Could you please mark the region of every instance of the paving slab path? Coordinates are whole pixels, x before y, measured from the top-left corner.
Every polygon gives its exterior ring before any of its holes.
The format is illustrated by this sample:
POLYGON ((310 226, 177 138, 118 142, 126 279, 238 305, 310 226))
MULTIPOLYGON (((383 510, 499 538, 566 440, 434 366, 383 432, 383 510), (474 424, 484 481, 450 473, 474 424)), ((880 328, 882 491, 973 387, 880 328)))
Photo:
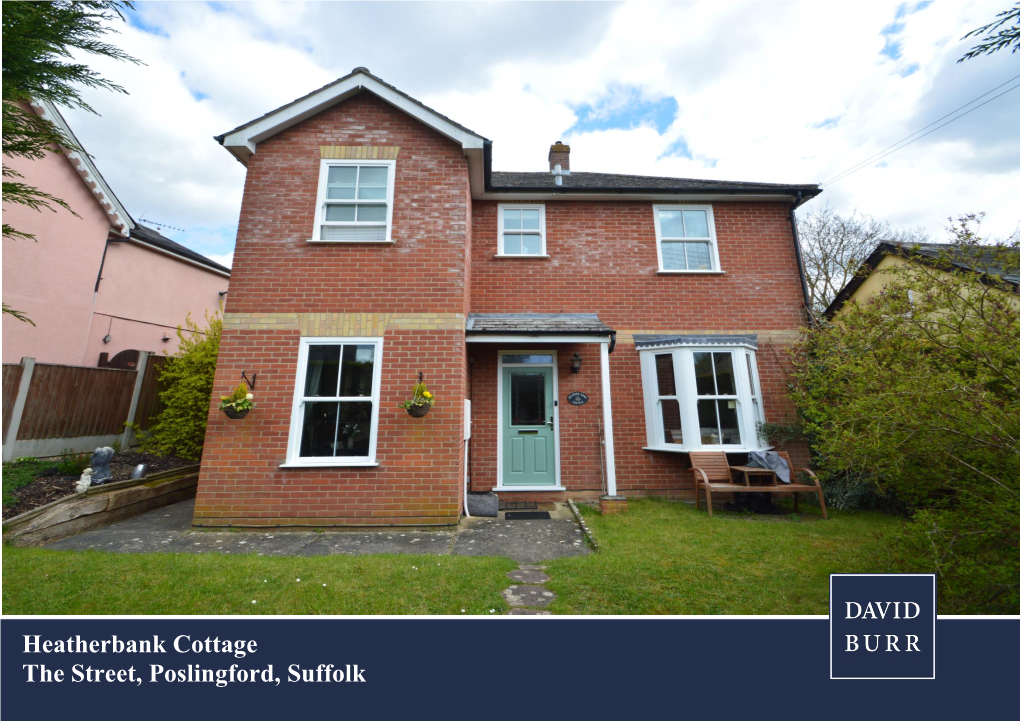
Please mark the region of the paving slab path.
POLYGON ((533 565, 521 565, 518 569, 507 573, 509 580, 521 582, 513 584, 502 592, 511 608, 506 615, 552 615, 551 611, 545 609, 557 596, 542 585, 550 579, 549 575, 544 573, 545 567, 533 565))
MULTIPOLYGON (((530 564, 565 556, 585 555, 590 552, 579 527, 568 511, 557 507, 549 520, 506 520, 501 513, 499 518, 465 518, 459 527, 435 530, 393 528, 361 531, 250 530, 208 531, 191 528, 194 499, 165 507, 49 544, 47 548, 61 550, 96 550, 131 553, 169 552, 186 553, 254 554, 269 556, 361 555, 386 553, 509 557, 519 563, 530 564)), ((534 582, 521 577, 521 584, 534 582)))

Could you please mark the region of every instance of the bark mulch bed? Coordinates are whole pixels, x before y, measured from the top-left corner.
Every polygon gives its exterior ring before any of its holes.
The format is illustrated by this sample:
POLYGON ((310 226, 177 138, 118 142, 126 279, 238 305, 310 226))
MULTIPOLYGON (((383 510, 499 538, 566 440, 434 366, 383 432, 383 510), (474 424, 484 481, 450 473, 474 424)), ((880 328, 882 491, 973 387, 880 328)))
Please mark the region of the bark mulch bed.
MULTIPOLYGON (((58 475, 55 468, 14 491, 15 503, 3 506, 3 516, 5 520, 64 497, 74 494, 74 486, 80 476, 66 476, 58 475)), ((113 477, 110 483, 129 479, 131 471, 139 464, 143 463, 148 466, 147 475, 195 464, 195 461, 174 457, 134 452, 116 453, 110 465, 113 477)))

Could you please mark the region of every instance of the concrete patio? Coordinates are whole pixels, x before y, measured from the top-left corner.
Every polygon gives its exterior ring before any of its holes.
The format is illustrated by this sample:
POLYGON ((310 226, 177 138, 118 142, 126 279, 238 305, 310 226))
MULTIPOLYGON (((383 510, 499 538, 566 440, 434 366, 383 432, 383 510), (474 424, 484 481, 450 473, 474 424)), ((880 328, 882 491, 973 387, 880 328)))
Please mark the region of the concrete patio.
POLYGON ((190 527, 195 501, 191 499, 49 544, 44 547, 56 550, 95 550, 125 553, 192 553, 253 554, 269 556, 364 555, 388 553, 508 557, 520 563, 529 564, 566 556, 584 555, 590 552, 580 529, 565 504, 550 504, 550 520, 506 520, 501 511, 498 518, 464 518, 458 527, 445 530, 422 530, 398 528, 322 532, 284 529, 265 531, 234 530, 230 531, 206 531, 190 527))

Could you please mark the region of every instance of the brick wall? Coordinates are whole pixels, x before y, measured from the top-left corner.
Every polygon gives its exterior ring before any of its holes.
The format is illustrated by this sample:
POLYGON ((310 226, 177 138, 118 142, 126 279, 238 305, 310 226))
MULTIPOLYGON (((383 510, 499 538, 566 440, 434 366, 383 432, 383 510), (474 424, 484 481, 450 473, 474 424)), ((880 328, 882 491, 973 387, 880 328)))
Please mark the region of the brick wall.
MULTIPOLYGON (((788 347, 799 338, 805 317, 787 204, 765 202, 713 203, 722 275, 659 275, 652 202, 546 202, 547 259, 497 259, 497 202, 475 201, 473 208, 471 312, 594 312, 618 332, 618 342, 610 361, 618 493, 634 496, 648 494, 676 496, 686 494, 693 484, 686 455, 642 450, 647 443, 640 364, 632 336, 642 333, 753 333, 759 336, 758 366, 767 420, 774 422, 791 421, 796 413, 788 396, 788 347)), ((596 495, 602 486, 598 451, 590 452, 589 436, 596 437, 601 388, 598 346, 579 346, 586 363, 577 377, 563 364, 578 347, 557 345, 560 355, 561 460, 564 486, 575 495, 596 495), (592 400, 576 410, 564 400, 571 390, 583 390, 592 400)), ((475 347, 472 472, 476 491, 495 485, 495 433, 476 430, 487 412, 495 417, 496 351, 475 347)), ((800 443, 789 447, 796 463, 808 463, 807 448, 800 443)), ((536 493, 526 497, 549 498, 550 494, 536 493)))
POLYGON ((463 326, 466 307, 468 216, 467 163, 459 146, 368 94, 361 94, 260 143, 248 166, 231 283, 195 512, 196 525, 303 526, 418 524, 455 524, 459 518, 464 470, 463 409, 466 387, 463 326), (286 457, 300 336, 382 336, 384 340, 377 456, 380 466, 363 468, 280 468, 286 457), (311 244, 321 157, 356 154, 351 148, 372 148, 363 152, 396 154, 392 245, 311 244), (243 420, 231 421, 217 410, 218 397, 238 384, 241 371, 257 373, 256 408, 243 420), (425 418, 414 419, 396 405, 408 397, 420 371, 439 402, 425 418))
MULTIPOLYGON (((212 407, 194 520, 198 525, 370 525, 455 523, 459 517, 465 471, 462 410, 471 372, 473 405, 471 467, 475 491, 495 486, 497 351, 511 349, 482 344, 465 347, 463 325, 468 312, 595 312, 618 332, 617 348, 610 358, 618 493, 629 495, 686 493, 692 483, 685 455, 647 451, 639 360, 632 337, 639 333, 756 333, 759 337, 758 363, 766 414, 770 421, 790 420, 794 411, 787 397, 786 350, 803 322, 801 292, 786 204, 762 202, 714 203, 714 211, 723 275, 658 275, 652 203, 563 201, 546 203, 548 259, 496 259, 496 202, 471 200, 465 156, 457 145, 368 94, 361 94, 260 143, 248 169, 214 398, 235 386, 242 370, 258 374, 255 410, 245 419, 232 422, 212 407), (310 336, 380 336, 384 338, 377 468, 284 468, 300 338, 310 336), (392 245, 311 244, 320 157, 359 157, 396 157, 392 245), (419 371, 438 401, 425 419, 412 419, 396 405, 407 397, 419 371)), ((599 436, 602 400, 598 345, 557 345, 562 482, 574 497, 599 495, 602 482, 599 436), (570 406, 565 396, 576 389, 590 396, 586 406, 570 406), (576 350, 585 359, 580 375, 571 374, 568 361, 576 350)), ((792 448, 796 461, 806 461, 805 448, 792 448)))

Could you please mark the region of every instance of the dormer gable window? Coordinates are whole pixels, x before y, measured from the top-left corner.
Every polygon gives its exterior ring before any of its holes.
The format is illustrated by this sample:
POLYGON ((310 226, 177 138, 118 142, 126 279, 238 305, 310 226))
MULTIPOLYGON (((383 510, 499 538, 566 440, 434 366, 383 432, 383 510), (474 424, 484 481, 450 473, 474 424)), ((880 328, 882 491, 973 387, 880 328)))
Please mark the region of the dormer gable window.
POLYGON ((395 160, 342 160, 322 159, 321 164, 313 242, 358 243, 391 242, 395 160))

